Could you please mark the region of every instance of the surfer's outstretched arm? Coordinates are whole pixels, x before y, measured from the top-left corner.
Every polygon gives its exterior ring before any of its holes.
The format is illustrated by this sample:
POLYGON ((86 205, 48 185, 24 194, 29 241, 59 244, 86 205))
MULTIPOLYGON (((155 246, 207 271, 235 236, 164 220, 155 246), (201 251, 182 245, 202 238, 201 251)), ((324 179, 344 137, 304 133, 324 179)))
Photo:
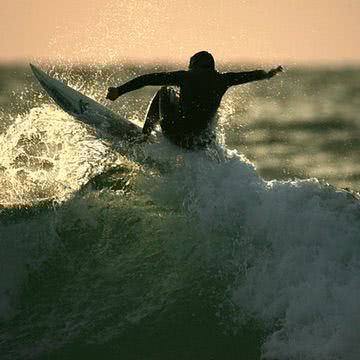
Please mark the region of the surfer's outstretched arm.
POLYGON ((185 71, 178 71, 176 72, 171 72, 153 73, 140 76, 118 87, 110 87, 106 98, 110 100, 116 100, 120 96, 128 92, 136 90, 141 88, 145 86, 156 86, 167 85, 180 86, 184 75, 185 71))
POLYGON ((263 70, 258 70, 246 72, 231 72, 223 74, 223 78, 225 83, 227 87, 238 85, 254 81, 269 79, 276 75, 278 73, 283 71, 282 65, 267 72, 263 70))

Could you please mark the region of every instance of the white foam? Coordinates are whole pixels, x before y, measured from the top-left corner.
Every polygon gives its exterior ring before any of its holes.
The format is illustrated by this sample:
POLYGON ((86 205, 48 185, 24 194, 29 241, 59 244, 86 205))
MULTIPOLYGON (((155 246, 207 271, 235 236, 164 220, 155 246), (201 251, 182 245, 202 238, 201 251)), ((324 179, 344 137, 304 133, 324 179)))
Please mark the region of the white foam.
POLYGON ((0 205, 7 206, 28 205, 47 200, 62 201, 67 199, 83 185, 87 183, 91 177, 101 172, 114 161, 118 158, 106 144, 89 133, 85 126, 73 120, 73 118, 52 106, 44 105, 33 109, 28 113, 18 117, 15 121, 0 138, 0 151, 2 155, 0 165, 0 185, 5 190, 0 193, 0 205))
MULTIPOLYGON (((212 253, 212 261, 219 261, 219 266, 233 273, 236 280, 231 286, 231 300, 240 311, 234 320, 240 328, 250 318, 262 323, 268 333, 262 348, 263 359, 335 359, 354 360, 360 358, 360 348, 357 336, 360 328, 360 308, 358 302, 360 295, 360 211, 359 201, 346 191, 339 190, 316 179, 266 182, 258 176, 253 165, 235 152, 225 153, 226 161, 216 161, 205 152, 183 152, 181 166, 148 185, 149 193, 168 207, 181 207, 189 212, 197 228, 201 228, 212 253)), ((200 237, 192 241, 203 241, 200 237)))

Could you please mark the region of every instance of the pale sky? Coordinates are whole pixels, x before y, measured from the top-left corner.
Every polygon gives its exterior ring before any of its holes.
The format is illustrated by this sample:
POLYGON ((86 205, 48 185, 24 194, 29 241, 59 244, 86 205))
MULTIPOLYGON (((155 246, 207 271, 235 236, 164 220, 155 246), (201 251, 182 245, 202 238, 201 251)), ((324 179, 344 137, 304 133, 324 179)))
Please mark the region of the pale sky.
POLYGON ((360 32, 360 0, 225 0, 221 1, 205 0, 54 0, 1 0, 0 25, 0 62, 23 61, 97 62, 106 63, 136 60, 143 62, 158 61, 181 62, 200 50, 208 50, 220 61, 241 61, 263 63, 278 63, 305 64, 320 63, 331 64, 360 63, 360 47, 358 43, 360 32))

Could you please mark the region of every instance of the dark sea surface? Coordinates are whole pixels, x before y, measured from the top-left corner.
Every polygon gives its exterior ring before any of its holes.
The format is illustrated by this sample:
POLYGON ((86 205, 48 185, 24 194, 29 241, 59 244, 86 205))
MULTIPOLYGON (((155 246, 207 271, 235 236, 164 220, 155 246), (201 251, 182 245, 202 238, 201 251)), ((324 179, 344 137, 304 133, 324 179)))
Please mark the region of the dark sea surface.
MULTIPOLYGON (((41 89, 27 66, 2 65, 0 72, 0 359, 175 359, 358 360, 360 356, 360 204, 357 193, 360 189, 360 68, 293 68, 271 80, 234 87, 224 96, 218 119, 219 145, 203 151, 186 151, 173 146, 159 135, 156 143, 132 145, 98 139, 93 131, 58 108, 41 89)), ((137 66, 42 66, 47 72, 140 125, 156 88, 150 87, 125 95, 112 104, 104 99, 107 87, 120 84, 139 74, 175 68, 162 66, 148 68, 137 66)), ((232 71, 242 69, 234 64, 232 71)))

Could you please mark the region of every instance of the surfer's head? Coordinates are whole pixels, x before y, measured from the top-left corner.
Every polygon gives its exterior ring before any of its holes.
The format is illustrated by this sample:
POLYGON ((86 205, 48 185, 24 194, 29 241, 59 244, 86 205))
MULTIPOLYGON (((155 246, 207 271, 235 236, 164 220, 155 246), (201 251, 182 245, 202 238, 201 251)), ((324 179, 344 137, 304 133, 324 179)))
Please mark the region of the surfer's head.
POLYGON ((205 51, 202 51, 195 54, 190 58, 189 69, 191 70, 198 69, 202 69, 215 70, 215 62, 213 57, 209 52, 205 51))

